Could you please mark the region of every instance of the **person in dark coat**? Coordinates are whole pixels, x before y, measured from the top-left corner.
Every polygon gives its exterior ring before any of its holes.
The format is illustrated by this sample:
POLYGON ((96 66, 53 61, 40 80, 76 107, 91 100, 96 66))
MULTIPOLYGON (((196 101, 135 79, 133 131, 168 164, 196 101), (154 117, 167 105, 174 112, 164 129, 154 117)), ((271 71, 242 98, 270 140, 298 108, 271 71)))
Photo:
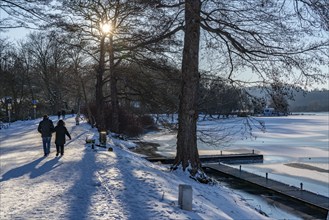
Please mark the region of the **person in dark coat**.
POLYGON ((53 123, 46 114, 45 116, 44 114, 43 119, 39 124, 37 129, 40 134, 41 132, 42 140, 43 144, 44 156, 48 156, 50 152, 50 146, 52 134, 53 131, 54 133, 54 127, 53 123))
POLYGON ((67 135, 71 141, 71 137, 65 126, 65 124, 63 120, 59 120, 56 127, 54 129, 56 133, 55 138, 56 149, 57 151, 56 155, 57 157, 60 153, 62 157, 64 153, 64 145, 66 141, 65 135, 67 135))
POLYGON ((62 112, 62 119, 64 120, 65 119, 66 111, 64 110, 62 110, 61 114, 62 112))

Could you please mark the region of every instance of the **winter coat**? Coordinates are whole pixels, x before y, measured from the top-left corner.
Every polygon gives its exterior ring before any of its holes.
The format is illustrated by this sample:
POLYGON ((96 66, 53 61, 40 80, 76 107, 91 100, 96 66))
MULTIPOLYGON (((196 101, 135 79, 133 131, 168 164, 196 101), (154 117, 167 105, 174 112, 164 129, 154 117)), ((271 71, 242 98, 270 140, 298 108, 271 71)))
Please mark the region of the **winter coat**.
POLYGON ((52 132, 54 132, 54 127, 53 122, 49 119, 43 119, 39 124, 38 128, 38 132, 41 133, 42 137, 50 137, 52 136, 52 132))
POLYGON ((56 134, 55 135, 55 143, 56 145, 60 145, 60 146, 65 144, 66 140, 65 139, 65 135, 67 135, 71 140, 71 137, 65 126, 57 125, 54 130, 55 130, 56 134))

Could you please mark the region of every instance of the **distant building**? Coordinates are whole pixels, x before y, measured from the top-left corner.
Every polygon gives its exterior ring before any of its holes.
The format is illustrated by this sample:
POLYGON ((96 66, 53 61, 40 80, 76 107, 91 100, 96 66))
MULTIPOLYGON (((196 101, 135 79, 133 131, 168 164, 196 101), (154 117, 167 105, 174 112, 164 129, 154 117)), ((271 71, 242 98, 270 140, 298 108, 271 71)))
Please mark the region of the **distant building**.
POLYGON ((268 107, 264 108, 263 112, 264 116, 273 116, 278 114, 276 113, 274 108, 271 108, 268 107))

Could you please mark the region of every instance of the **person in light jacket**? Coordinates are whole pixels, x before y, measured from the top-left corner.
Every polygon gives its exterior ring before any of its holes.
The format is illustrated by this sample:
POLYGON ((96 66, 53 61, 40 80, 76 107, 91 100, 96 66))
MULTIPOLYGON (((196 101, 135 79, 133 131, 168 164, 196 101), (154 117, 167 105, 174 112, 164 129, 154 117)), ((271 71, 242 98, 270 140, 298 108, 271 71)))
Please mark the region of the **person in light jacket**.
POLYGON ((45 157, 49 155, 50 151, 50 146, 52 134, 53 131, 54 133, 54 127, 53 122, 49 119, 48 115, 44 115, 43 118, 43 119, 39 124, 37 129, 39 133, 41 133, 43 145, 44 155, 45 157))
POLYGON ((54 130, 56 131, 55 137, 56 150, 57 150, 56 156, 58 156, 60 153, 62 157, 64 154, 64 146, 66 141, 66 137, 64 136, 68 136, 71 141, 71 137, 67 129, 63 120, 59 120, 57 124, 57 125, 54 130))

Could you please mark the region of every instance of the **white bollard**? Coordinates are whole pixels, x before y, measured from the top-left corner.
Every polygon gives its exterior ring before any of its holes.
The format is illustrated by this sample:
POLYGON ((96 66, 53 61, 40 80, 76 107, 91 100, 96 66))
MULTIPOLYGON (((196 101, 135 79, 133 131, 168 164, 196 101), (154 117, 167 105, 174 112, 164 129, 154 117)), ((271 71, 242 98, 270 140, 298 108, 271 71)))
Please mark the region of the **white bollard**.
POLYGON ((179 187, 179 192, 178 203, 181 209, 189 211, 192 211, 192 187, 189 185, 180 184, 179 187))

